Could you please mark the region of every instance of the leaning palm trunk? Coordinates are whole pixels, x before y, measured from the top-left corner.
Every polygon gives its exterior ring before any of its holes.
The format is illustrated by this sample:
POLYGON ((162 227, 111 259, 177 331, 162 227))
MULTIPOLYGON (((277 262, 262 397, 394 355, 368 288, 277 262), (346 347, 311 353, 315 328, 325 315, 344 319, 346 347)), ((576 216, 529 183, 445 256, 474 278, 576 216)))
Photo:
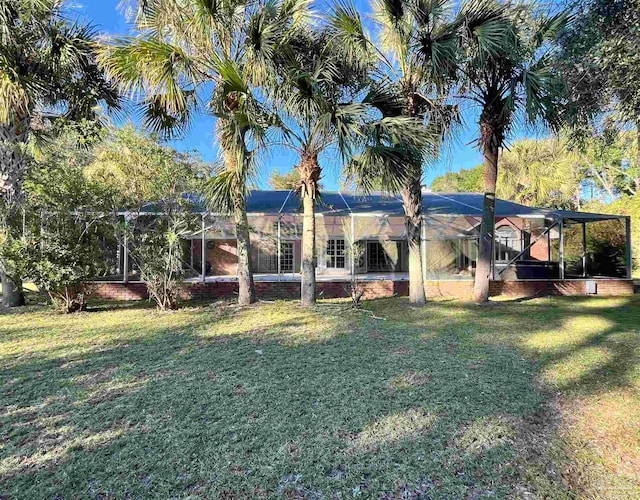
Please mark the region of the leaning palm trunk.
POLYGON ((250 253, 250 237, 248 219, 246 209, 246 201, 242 195, 235 195, 233 201, 233 210, 236 233, 238 266, 237 275, 239 290, 239 296, 238 301, 239 305, 248 305, 255 302, 255 289, 251 262, 250 253))
POLYGON ((421 254, 421 239, 422 195, 420 181, 416 178, 406 187, 401 192, 405 214, 405 221, 409 254, 409 293, 410 303, 416 305, 422 305, 426 304, 426 297, 423 279, 423 274, 421 254))
POLYGON ((303 203, 302 257, 301 262, 301 302, 304 307, 310 307, 316 303, 316 267, 317 263, 316 252, 316 246, 315 205, 321 169, 318 163, 317 155, 304 155, 298 169, 301 177, 300 190, 303 203))
POLYGON ((489 296, 489 287, 491 276, 491 267, 494 242, 495 214, 495 195, 498 171, 498 160, 499 154, 498 143, 490 125, 481 124, 484 162, 484 196, 479 249, 474 285, 474 301, 480 303, 488 302, 489 296))
MULTIPOLYGON (((0 195, 4 198, 3 202, 7 204, 2 216, 6 219, 0 222, 3 227, 8 228, 11 220, 12 215, 19 206, 22 195, 21 185, 26 165, 22 149, 28 138, 29 126, 28 117, 18 121, 18 124, 0 125, 0 195)), ((5 307, 13 307, 25 305, 21 276, 17 276, 8 269, 3 269, 0 264, 0 278, 2 282, 2 302, 5 307)))

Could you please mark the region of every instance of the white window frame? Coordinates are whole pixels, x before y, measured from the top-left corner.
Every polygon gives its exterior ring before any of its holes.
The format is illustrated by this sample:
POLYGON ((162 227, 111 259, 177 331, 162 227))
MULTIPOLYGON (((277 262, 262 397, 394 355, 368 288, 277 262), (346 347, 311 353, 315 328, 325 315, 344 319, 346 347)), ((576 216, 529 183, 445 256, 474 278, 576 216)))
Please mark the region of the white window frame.
POLYGON ((495 261, 499 263, 509 262, 511 260, 522 251, 522 232, 508 225, 504 225, 495 229, 495 261), (500 236, 500 230, 509 229, 516 236, 500 236))
POLYGON ((346 240, 343 238, 329 238, 327 241, 325 255, 325 267, 329 269, 347 269, 346 246, 346 240), (342 258, 342 266, 338 266, 338 259, 342 258), (338 243, 341 242, 342 248, 338 250, 338 243))
POLYGON ((280 258, 280 268, 281 272, 293 273, 295 270, 295 246, 293 241, 281 241, 280 258), (290 250, 290 255, 285 251, 285 244, 290 250), (286 265, 288 262, 290 256, 290 267, 286 265))

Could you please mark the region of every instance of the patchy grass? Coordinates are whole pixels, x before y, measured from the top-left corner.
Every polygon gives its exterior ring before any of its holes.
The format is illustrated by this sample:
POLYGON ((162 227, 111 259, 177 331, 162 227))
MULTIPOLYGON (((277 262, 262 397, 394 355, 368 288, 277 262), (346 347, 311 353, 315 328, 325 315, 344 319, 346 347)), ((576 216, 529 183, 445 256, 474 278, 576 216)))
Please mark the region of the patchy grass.
POLYGON ((420 309, 410 307, 405 299, 378 300, 366 304, 381 321, 338 302, 324 303, 309 312, 290 302, 266 303, 243 309, 222 304, 162 314, 138 304, 62 317, 37 307, 0 316, 0 370, 3 403, 0 416, 0 497, 21 498, 81 497, 110 498, 135 497, 299 497, 468 498, 529 496, 640 497, 640 301, 636 298, 553 298, 480 307, 441 300, 420 309))

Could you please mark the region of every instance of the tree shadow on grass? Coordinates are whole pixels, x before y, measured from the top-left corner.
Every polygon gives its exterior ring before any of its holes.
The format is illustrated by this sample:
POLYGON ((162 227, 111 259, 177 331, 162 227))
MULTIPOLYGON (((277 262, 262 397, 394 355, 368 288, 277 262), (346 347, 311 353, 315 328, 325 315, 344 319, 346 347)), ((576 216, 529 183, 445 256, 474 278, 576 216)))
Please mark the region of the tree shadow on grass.
MULTIPOLYGON (((456 317, 467 316, 470 323, 464 327, 454 326, 462 341, 507 346, 518 349, 533 364, 535 372, 534 380, 554 403, 548 410, 552 412, 556 406, 561 429, 552 436, 575 463, 567 464, 567 481, 582 494, 600 496, 621 495, 640 496, 640 435, 637 431, 640 426, 640 327, 640 297, 605 298, 583 297, 566 297, 541 299, 525 303, 500 303, 490 308, 477 308, 472 305, 457 304, 450 308, 448 304, 434 304, 431 313, 427 312, 422 319, 414 319, 425 326, 446 324, 456 317)), ((396 326, 407 313, 392 308, 391 313, 396 326)))
MULTIPOLYGON (((5 490, 14 498, 85 496, 229 496, 233 497, 346 495, 427 497, 504 496, 514 495, 514 484, 527 489, 519 470, 522 461, 520 427, 541 409, 545 396, 532 381, 543 365, 532 353, 526 357, 504 336, 523 329, 522 314, 502 306, 486 313, 459 303, 438 303, 416 311, 401 299, 368 303, 386 321, 334 304, 306 312, 291 303, 264 304, 243 310, 201 308, 164 315, 147 310, 94 313, 88 326, 81 319, 61 320, 46 330, 37 317, 31 336, 36 345, 22 344, 3 357, 1 375, 4 387, 1 435, 7 444, 0 469, 5 490), (487 338, 493 325, 505 331, 499 337, 487 338)), ((562 310, 551 309, 544 321, 526 325, 533 332, 543 332, 564 322, 562 310)), ((15 332, 0 318, 0 333, 21 341, 29 334, 29 321, 20 324, 15 332)))

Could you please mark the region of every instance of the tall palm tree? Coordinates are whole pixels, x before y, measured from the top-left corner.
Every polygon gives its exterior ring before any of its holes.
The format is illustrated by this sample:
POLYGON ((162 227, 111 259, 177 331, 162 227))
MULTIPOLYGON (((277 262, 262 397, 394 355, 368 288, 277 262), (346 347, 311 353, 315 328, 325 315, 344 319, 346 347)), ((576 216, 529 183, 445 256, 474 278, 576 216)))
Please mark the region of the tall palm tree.
POLYGON ((146 124, 154 130, 173 134, 182 132, 188 127, 194 112, 202 109, 217 116, 216 129, 222 152, 223 171, 208 181, 205 191, 212 207, 233 213, 236 230, 238 262, 239 304, 245 305, 255 301, 255 295, 249 248, 249 228, 246 210, 246 197, 255 169, 255 148, 262 144, 269 129, 278 120, 266 110, 260 97, 264 89, 273 84, 275 75, 274 60, 279 48, 301 27, 306 25, 310 15, 309 0, 223 0, 216 2, 197 0, 140 0, 135 21, 140 36, 119 39, 102 51, 100 60, 107 71, 126 90, 139 97, 145 108, 146 124))
POLYGON ((337 56, 337 51, 327 32, 308 29, 289 40, 288 48, 278 59, 278 71, 279 81, 272 96, 276 107, 280 110, 287 125, 286 144, 298 154, 299 161, 296 167, 299 178, 296 187, 302 200, 303 214, 301 269, 301 302, 304 308, 316 303, 316 233, 315 206, 320 194, 320 180, 322 173, 320 157, 346 130, 351 130, 350 125, 355 121, 348 109, 349 93, 358 83, 352 84, 352 78, 357 76, 347 65, 343 65, 337 56))
MULTIPOLYGON (((95 61, 94 47, 96 32, 92 26, 76 22, 65 17, 62 0, 0 0, 0 203, 2 210, 1 230, 8 239, 15 230, 11 223, 22 203, 22 182, 27 164, 24 148, 36 129, 46 128, 45 121, 62 117, 72 120, 84 118, 96 119, 97 105, 102 102, 112 108, 117 108, 119 103, 118 95, 114 87, 106 82, 95 61)), ((15 275, 7 262, 0 259, 0 271, 3 276, 3 303, 7 306, 19 305, 24 301, 20 277, 15 275)))
POLYGON ((279 61, 279 79, 274 98, 276 106, 284 111, 285 121, 288 125, 287 142, 298 154, 300 159, 297 168, 299 175, 298 189, 303 203, 302 270, 301 301, 304 307, 315 303, 316 244, 315 239, 315 206, 319 193, 319 181, 322 174, 321 155, 334 146, 345 162, 362 149, 363 141, 376 135, 379 144, 388 144, 400 137, 408 144, 416 144, 419 148, 426 134, 421 121, 410 117, 384 118, 380 111, 383 103, 397 102, 397 98, 372 80, 370 73, 375 66, 375 57, 367 50, 356 53, 350 52, 342 42, 345 33, 336 27, 351 17, 361 23, 357 11, 351 4, 338 4, 328 17, 326 25, 321 29, 304 31, 292 39, 279 61))
POLYGON ((480 12, 484 17, 494 19, 493 26, 498 36, 494 37, 491 45, 472 33, 461 46, 461 62, 459 67, 461 86, 466 92, 464 96, 480 109, 478 146, 482 149, 484 160, 484 199, 479 252, 474 285, 474 300, 480 303, 488 301, 495 225, 495 196, 498 171, 499 154, 516 119, 520 116, 528 123, 558 126, 560 122, 558 113, 563 92, 562 83, 552 68, 552 56, 555 42, 567 23, 569 17, 563 12, 549 16, 532 11, 530 7, 522 5, 501 4, 494 0, 483 0, 480 12))
MULTIPOLYGON (((449 91, 458 81, 459 46, 470 35, 490 46, 496 33, 489 28, 493 19, 485 16, 478 5, 483 0, 474 0, 456 12, 453 1, 445 0, 375 0, 373 8, 375 21, 379 28, 379 42, 385 77, 390 78, 401 98, 401 103, 384 109, 385 116, 405 116, 420 119, 428 126, 432 140, 429 148, 420 149, 404 148, 402 161, 380 163, 380 151, 385 157, 387 150, 366 149, 361 156, 351 163, 350 169, 364 184, 381 185, 368 177, 384 173, 386 179, 400 180, 400 193, 404 207, 409 255, 409 294, 411 304, 421 305, 426 302, 421 259, 422 196, 421 185, 425 166, 436 157, 442 141, 458 119, 458 109, 451 104, 449 91), (394 167, 399 164, 403 166, 401 171, 394 167)), ((353 36, 344 38, 346 44, 363 45, 354 34, 355 20, 345 24, 353 36)), ((399 185, 385 182, 384 187, 399 185)))

